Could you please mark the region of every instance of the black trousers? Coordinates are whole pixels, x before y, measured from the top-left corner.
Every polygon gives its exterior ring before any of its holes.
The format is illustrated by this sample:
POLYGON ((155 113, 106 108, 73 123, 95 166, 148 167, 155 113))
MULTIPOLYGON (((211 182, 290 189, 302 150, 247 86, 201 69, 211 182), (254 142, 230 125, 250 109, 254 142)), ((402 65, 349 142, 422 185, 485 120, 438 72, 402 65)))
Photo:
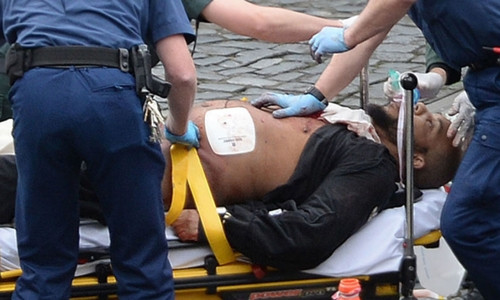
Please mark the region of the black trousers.
POLYGON ((390 203, 396 188, 395 183, 398 177, 395 161, 384 146, 357 136, 342 125, 328 125, 319 129, 308 141, 294 173, 289 182, 266 195, 262 201, 230 206, 228 210, 231 215, 224 223, 225 232, 230 243, 235 249, 248 257, 255 263, 290 270, 313 268, 330 256, 337 247, 366 223, 372 213, 393 205, 390 203))

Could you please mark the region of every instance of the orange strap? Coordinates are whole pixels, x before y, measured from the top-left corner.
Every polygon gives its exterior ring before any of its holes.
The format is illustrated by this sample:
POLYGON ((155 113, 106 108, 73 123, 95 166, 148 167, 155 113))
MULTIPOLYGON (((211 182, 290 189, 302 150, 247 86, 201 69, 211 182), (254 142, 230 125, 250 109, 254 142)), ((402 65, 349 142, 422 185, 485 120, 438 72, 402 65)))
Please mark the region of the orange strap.
POLYGON ((189 149, 182 145, 173 144, 170 150, 172 162, 172 176, 173 188, 171 208, 167 214, 166 221, 168 225, 172 224, 180 214, 185 204, 187 185, 190 187, 200 218, 206 237, 217 260, 221 265, 235 261, 235 257, 225 235, 220 218, 216 210, 216 206, 200 160, 197 151, 194 147, 189 149))

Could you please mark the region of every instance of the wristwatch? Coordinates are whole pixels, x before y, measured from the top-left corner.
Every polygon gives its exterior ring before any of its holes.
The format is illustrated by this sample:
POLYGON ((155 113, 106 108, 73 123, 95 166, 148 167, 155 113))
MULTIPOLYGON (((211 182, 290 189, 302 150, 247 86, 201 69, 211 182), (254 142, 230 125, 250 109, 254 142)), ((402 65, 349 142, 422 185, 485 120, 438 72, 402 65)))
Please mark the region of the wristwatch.
POLYGON ((313 85, 304 92, 304 94, 310 94, 316 98, 322 103, 326 105, 329 103, 325 96, 324 96, 320 90, 319 90, 313 85))

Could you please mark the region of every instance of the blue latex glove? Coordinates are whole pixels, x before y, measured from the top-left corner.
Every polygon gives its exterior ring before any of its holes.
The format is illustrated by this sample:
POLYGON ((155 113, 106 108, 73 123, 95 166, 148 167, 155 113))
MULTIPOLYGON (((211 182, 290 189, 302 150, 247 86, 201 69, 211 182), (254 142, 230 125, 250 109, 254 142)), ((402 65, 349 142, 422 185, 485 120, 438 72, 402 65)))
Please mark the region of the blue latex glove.
POLYGON ((176 143, 181 144, 192 147, 193 146, 197 148, 200 146, 199 141, 200 136, 199 129, 192 121, 189 121, 187 130, 185 134, 180 136, 170 133, 167 127, 165 127, 165 133, 166 139, 172 143, 176 143))
POLYGON ((347 28, 329 27, 323 27, 323 29, 312 37, 309 42, 311 53, 312 58, 319 63, 323 62, 322 61, 321 56, 327 54, 340 53, 349 50, 344 40, 344 33, 347 28))
POLYGON ((294 95, 271 93, 264 93, 258 98, 251 101, 252 105, 259 108, 271 105, 277 105, 283 108, 282 109, 278 109, 272 112, 274 118, 282 118, 294 116, 307 116, 325 109, 326 105, 318 100, 317 98, 310 94, 294 95))

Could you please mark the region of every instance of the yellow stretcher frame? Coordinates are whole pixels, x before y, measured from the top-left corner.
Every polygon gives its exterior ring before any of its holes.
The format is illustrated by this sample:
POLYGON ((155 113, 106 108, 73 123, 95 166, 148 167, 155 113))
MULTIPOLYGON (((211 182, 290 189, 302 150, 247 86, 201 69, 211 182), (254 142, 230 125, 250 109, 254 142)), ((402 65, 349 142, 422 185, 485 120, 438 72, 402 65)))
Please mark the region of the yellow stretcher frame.
MULTIPOLYGON (((337 290, 338 284, 341 278, 335 278, 318 276, 297 272, 288 273, 270 269, 262 278, 256 275, 252 265, 241 262, 234 262, 221 266, 217 266, 211 271, 203 267, 178 270, 174 270, 175 290, 175 300, 210 299, 270 299, 263 296, 272 294, 276 298, 287 295, 289 299, 329 299, 337 290)), ((116 278, 112 275, 90 275, 73 279, 72 287, 72 299, 116 299, 116 278)), ((360 281, 363 287, 363 299, 381 299, 394 300, 399 299, 398 287, 399 279, 399 272, 394 272, 370 276, 356 276, 360 281)), ((14 277, 10 278, 2 278, 0 285, 0 299, 9 299, 15 287, 15 281, 21 272, 14 277)))
MULTIPOLYGON (((260 299, 267 296, 271 297, 290 296, 286 299, 329 299, 336 290, 341 278, 335 278, 308 274, 301 272, 286 272, 273 269, 266 270, 250 264, 236 261, 237 254, 233 253, 224 234, 208 184, 195 149, 189 149, 177 145, 172 147, 174 192, 172 208, 166 216, 166 222, 169 224, 173 222, 184 206, 184 201, 188 185, 191 189, 208 239, 215 255, 205 258, 205 266, 194 268, 177 270, 173 270, 175 285, 176 299, 260 299)), ((97 265, 95 274, 74 278, 72 285, 72 299, 116 299, 117 286, 110 265, 106 263, 101 265, 97 265)), ((386 273, 368 276, 364 275, 357 276, 363 287, 363 299, 384 299, 391 300, 399 299, 400 271, 386 273)), ((15 282, 21 274, 21 270, 0 272, 0 299, 9 299, 15 287, 15 282)), ((415 244, 426 245, 437 243, 441 235, 438 230, 424 237, 417 240, 415 244)))
MULTIPOLYGON (((343 278, 320 276, 298 272, 286 272, 273 269, 264 270, 250 264, 236 261, 219 266, 214 256, 206 257, 206 266, 173 271, 176 300, 210 299, 257 299, 263 295, 294 295, 299 299, 328 299, 336 292, 339 281, 343 278)), ((72 287, 72 299, 116 299, 117 283, 108 263, 96 266, 96 273, 73 279, 72 287)), ((381 274, 353 276, 360 280, 363 288, 363 299, 395 300, 400 298, 400 288, 401 274, 398 270, 381 274)), ((15 282, 21 273, 20 269, 12 271, 1 272, 0 291, 0 299, 9 299, 15 287, 15 282)), ((427 237, 432 238, 428 242, 438 242, 440 233, 437 231, 427 237)))

